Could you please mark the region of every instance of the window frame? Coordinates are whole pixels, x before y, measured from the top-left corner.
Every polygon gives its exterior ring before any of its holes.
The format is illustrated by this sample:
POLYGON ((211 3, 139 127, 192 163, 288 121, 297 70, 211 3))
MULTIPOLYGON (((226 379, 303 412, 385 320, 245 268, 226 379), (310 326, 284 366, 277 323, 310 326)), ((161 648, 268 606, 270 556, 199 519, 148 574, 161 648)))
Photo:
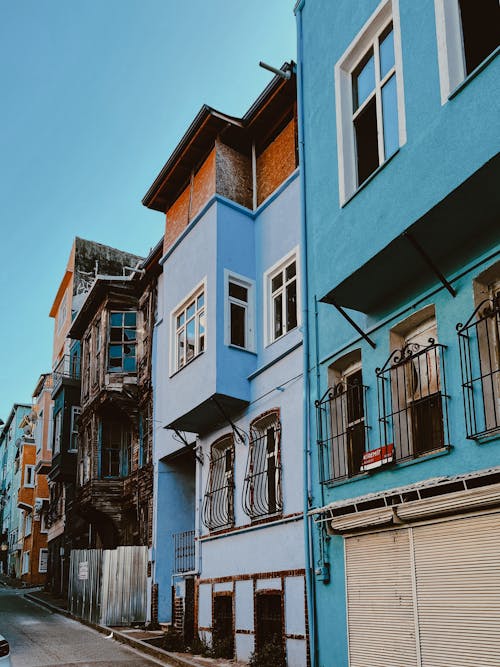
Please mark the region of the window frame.
MULTIPOLYGON (((334 67, 339 188, 340 207, 344 206, 354 194, 366 184, 397 152, 406 142, 406 129, 402 53, 399 13, 399 0, 383 0, 352 41, 334 67), (383 149, 382 133, 378 130, 383 124, 383 116, 380 97, 382 86, 376 87, 376 95, 379 99, 376 103, 379 166, 362 182, 358 184, 355 132, 353 119, 367 101, 354 113, 353 106, 352 75, 372 47, 377 52, 378 39, 392 21, 393 26, 394 46, 394 75, 396 79, 399 148, 382 161, 383 149)), ((387 82, 393 75, 391 69, 381 81, 387 82)))
POLYGON ((225 269, 224 274, 224 295, 225 345, 237 349, 255 352, 255 281, 247 277, 225 269), (231 303, 241 306, 245 308, 245 346, 240 346, 231 342, 231 303), (247 289, 247 299, 246 303, 229 295, 229 286, 231 282, 247 289))
POLYGON ((35 477, 36 479, 35 470, 35 465, 29 464, 28 463, 25 467, 24 472, 24 482, 23 486, 26 488, 35 488, 35 477), (28 484, 28 477, 32 477, 32 482, 28 484), (28 474, 29 470, 31 473, 31 475, 28 474))
POLYGON ((434 0, 439 74, 441 101, 441 105, 446 104, 457 88, 483 68, 497 54, 500 47, 498 47, 485 57, 481 63, 469 73, 467 72, 461 13, 459 0, 434 0))
POLYGON ((235 449, 234 436, 232 432, 220 437, 210 445, 210 451, 209 468, 203 502, 203 522, 210 532, 214 532, 234 526, 235 520, 235 504, 234 500, 235 490, 235 449), (224 521, 220 518, 220 514, 225 512, 228 520, 224 521), (222 511, 213 508, 217 504, 222 505, 222 511), (226 465, 230 462, 229 471, 226 465), (219 512, 219 520, 216 519, 219 512))
POLYGON ((39 555, 38 572, 41 573, 47 573, 48 571, 48 565, 49 549, 47 548, 40 548, 39 555), (45 569, 42 569, 42 555, 46 553, 46 564, 45 569))
POLYGON ((75 434, 77 439, 79 432, 78 427, 78 423, 75 431, 75 414, 79 418, 81 415, 81 406, 72 405, 71 407, 70 430, 70 445, 68 449, 68 453, 74 453, 78 451, 78 441, 76 448, 72 446, 73 444, 73 437, 75 434))
POLYGON ((122 310, 116 310, 114 309, 109 311, 108 316, 107 343, 106 368, 106 372, 112 374, 121 374, 128 375, 137 373, 138 347, 138 311, 134 309, 122 310), (125 358, 124 349, 126 345, 134 346, 135 350, 134 357, 134 370, 125 369, 123 362, 125 358), (113 368, 110 364, 111 357, 110 355, 112 346, 120 346, 122 349, 121 359, 122 363, 120 368, 113 368), (117 329, 121 328, 122 332, 122 337, 120 341, 111 341, 111 328, 117 329), (112 316, 117 314, 122 315, 122 322, 121 327, 111 325, 112 316), (125 316, 132 313, 135 315, 135 326, 127 326, 125 323, 125 316), (126 340, 123 333, 126 329, 135 330, 135 338, 130 340, 126 340))
POLYGON ((196 359, 202 355, 207 349, 207 324, 208 320, 207 299, 207 282, 205 278, 196 285, 190 293, 171 310, 170 315, 171 345, 170 343, 170 376, 172 376, 186 367, 196 359), (178 354, 177 341, 179 333, 182 327, 186 331, 186 312, 189 305, 194 301, 195 305, 195 311, 194 315, 195 325, 195 354, 181 365, 178 364, 179 359, 178 354), (204 345, 202 350, 200 350, 199 317, 201 312, 203 312, 205 320, 203 336, 204 338, 204 345), (185 319, 183 325, 177 327, 177 319, 183 312, 185 319), (198 309, 196 306, 198 298, 203 294, 203 307, 198 309))
MULTIPOLYGON (((264 344, 266 348, 275 342, 282 339, 290 332, 298 329, 301 325, 301 272, 299 246, 297 246, 264 272, 263 287, 264 293, 263 297, 264 307, 264 344), (286 324, 286 316, 283 318, 283 313, 286 313, 286 299, 283 299, 282 303, 283 333, 274 338, 274 313, 273 302, 272 281, 279 273, 284 271, 295 260, 296 272, 294 278, 296 282, 296 324, 293 328, 287 329, 286 324)), ((282 288, 284 294, 286 285, 284 280, 282 288)))
POLYGON ((22 555, 22 564, 21 575, 29 574, 30 568, 30 551, 28 550, 29 551, 24 551, 22 555))
POLYGON ((32 512, 26 512, 24 518, 24 537, 29 537, 32 533, 33 521, 33 517, 31 513, 32 512))
POLYGON ((63 408, 60 408, 55 414, 53 418, 54 423, 52 452, 54 456, 55 456, 61 453, 61 444, 63 429, 63 408))

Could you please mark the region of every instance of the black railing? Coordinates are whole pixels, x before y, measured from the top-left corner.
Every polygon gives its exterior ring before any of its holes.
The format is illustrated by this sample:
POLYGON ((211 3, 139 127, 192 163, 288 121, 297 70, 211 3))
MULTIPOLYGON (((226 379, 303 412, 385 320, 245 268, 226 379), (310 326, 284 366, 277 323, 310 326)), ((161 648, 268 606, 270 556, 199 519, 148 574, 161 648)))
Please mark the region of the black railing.
POLYGON ((234 446, 231 436, 230 440, 225 440, 225 444, 212 446, 209 474, 203 507, 203 521, 208 530, 214 530, 232 526, 234 522, 234 446))
POLYGON ((243 508, 246 514, 253 519, 273 515, 282 512, 281 467, 280 445, 281 433, 281 426, 278 418, 273 417, 251 430, 251 436, 246 473, 244 481, 243 494, 243 508))
POLYGON ((467 437, 473 439, 500 430, 500 293, 492 299, 484 300, 476 307, 468 321, 457 325, 461 367, 463 395, 467 437))
POLYGON ((347 478, 360 473, 364 453, 368 447, 368 426, 366 416, 366 395, 367 387, 355 381, 351 382, 347 380, 338 383, 327 391, 321 399, 315 402, 317 418, 317 438, 320 461, 320 482, 326 483, 347 478))
POLYGON ((173 534, 174 550, 174 573, 177 574, 189 572, 193 572, 195 569, 195 530, 185 531, 173 534))
POLYGON ((394 460, 403 461, 448 446, 448 430, 447 399, 444 366, 442 362, 444 347, 430 338, 426 347, 416 343, 408 343, 402 348, 393 351, 383 367, 376 369, 378 393, 380 440, 382 446, 394 445, 394 460))
POLYGON ((64 355, 53 369, 54 383, 58 380, 65 378, 75 380, 79 380, 81 376, 80 357, 76 355, 64 355))

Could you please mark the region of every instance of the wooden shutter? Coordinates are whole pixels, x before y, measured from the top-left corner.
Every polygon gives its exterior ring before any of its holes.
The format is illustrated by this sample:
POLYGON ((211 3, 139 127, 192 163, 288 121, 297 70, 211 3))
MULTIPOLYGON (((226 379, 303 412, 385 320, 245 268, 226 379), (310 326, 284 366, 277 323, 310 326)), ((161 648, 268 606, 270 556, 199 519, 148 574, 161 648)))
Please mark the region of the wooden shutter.
POLYGON ((395 530, 361 536, 345 538, 346 558, 346 574, 350 667, 417 667, 415 632, 415 620, 413 602, 409 534, 407 530, 395 530))
POLYGON ((422 667, 498 667, 500 663, 500 514, 477 516, 413 528, 418 611, 422 667))

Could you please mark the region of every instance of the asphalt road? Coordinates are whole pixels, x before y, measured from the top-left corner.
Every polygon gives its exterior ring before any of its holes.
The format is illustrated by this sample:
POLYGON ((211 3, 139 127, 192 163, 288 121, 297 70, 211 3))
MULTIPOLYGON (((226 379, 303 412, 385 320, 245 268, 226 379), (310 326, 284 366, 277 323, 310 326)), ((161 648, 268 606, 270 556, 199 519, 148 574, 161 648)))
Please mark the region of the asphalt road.
POLYGON ((23 598, 23 590, 1 587, 0 592, 0 632, 10 642, 12 667, 72 667, 76 665, 80 667, 149 667, 163 663, 148 660, 135 650, 130 649, 75 621, 54 613, 23 598))

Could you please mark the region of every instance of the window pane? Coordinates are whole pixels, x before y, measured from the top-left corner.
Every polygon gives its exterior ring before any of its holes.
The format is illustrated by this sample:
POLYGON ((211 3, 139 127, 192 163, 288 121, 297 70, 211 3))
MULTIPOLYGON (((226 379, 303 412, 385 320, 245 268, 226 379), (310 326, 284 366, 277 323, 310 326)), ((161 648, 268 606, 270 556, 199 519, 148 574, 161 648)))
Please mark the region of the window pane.
POLYGON ((186 318, 188 319, 194 316, 195 312, 195 303, 193 300, 193 302, 189 304, 186 310, 186 318))
POLYGON ((384 32, 381 36, 380 43, 380 78, 383 79, 383 78, 395 64, 394 55, 393 28, 391 24, 384 32))
POLYGON ((245 321, 246 309, 239 305, 232 303, 230 305, 230 343, 241 347, 245 347, 245 321))
POLYGON ((124 356, 127 357, 131 357, 135 356, 135 345, 124 345, 124 356))
POLYGON ((125 329, 123 330, 124 340, 131 341, 135 340, 136 338, 136 331, 135 327, 134 329, 128 328, 130 329, 125 329))
POLYGON ((297 326, 297 301, 296 297, 297 295, 296 284, 295 280, 289 284, 286 289, 286 307, 287 311, 286 313, 287 323, 286 327, 287 331, 289 331, 297 326))
POLYGON ((294 260, 286 269, 286 279, 287 281, 294 277, 296 274, 296 263, 294 260))
POLYGON ((122 329, 120 328, 111 328, 110 331, 110 341, 115 341, 115 342, 123 340, 122 339, 122 329))
POLYGON ((197 310, 198 310, 204 306, 204 293, 202 293, 202 294, 198 296, 197 301, 197 310))
POLYGON ((283 331, 282 314, 282 295, 280 294, 273 300, 274 314, 274 331, 273 333, 275 339, 282 335, 283 331))
POLYGON ((125 357, 123 363, 123 365, 124 371, 131 372, 135 372, 136 368, 136 362, 135 355, 133 356, 125 357))
POLYGON ((272 292, 274 292, 282 286, 283 282, 283 275, 281 271, 279 274, 272 279, 272 283, 271 288, 272 288, 272 292))
POLYGON ((375 76, 373 50, 371 48, 367 55, 353 73, 353 110, 355 111, 367 98, 374 89, 375 85, 375 76))
POLYGON ((466 73, 469 74, 489 55, 500 45, 500 8, 498 0, 459 0, 466 67, 466 73))
POLYGON ((229 296, 236 298, 242 301, 247 301, 248 292, 247 288, 235 283, 229 282, 229 296))
POLYGON ((109 350, 109 355, 110 359, 117 358, 121 358, 122 354, 122 346, 120 345, 110 345, 109 350))
POLYGON ((110 318, 110 322, 111 326, 121 327, 122 325, 122 318, 123 314, 121 313, 111 313, 110 318))
POLYGON ((184 365, 184 331, 180 331, 177 336, 177 367, 179 368, 184 365))
POLYGON ((356 141, 358 185, 361 185, 379 166, 378 146, 377 137, 377 128, 376 105, 375 98, 373 98, 354 121, 356 141))
POLYGON ((384 147, 385 159, 387 159, 399 148, 398 122, 397 103, 396 77, 394 74, 383 87, 382 92, 383 125, 384 133, 384 147))
POLYGON ((205 348, 205 314, 202 310, 198 315, 198 333, 199 337, 198 346, 198 352, 203 352, 205 348))
POLYGON ((195 351, 195 322, 194 318, 188 322, 186 326, 187 343, 187 347, 186 360, 187 361, 194 357, 195 351))
POLYGON ((184 324, 184 312, 177 317, 177 328, 178 328, 184 324))
POLYGON ((125 326, 130 326, 135 327, 136 325, 136 312, 126 312, 124 315, 124 322, 125 326))

